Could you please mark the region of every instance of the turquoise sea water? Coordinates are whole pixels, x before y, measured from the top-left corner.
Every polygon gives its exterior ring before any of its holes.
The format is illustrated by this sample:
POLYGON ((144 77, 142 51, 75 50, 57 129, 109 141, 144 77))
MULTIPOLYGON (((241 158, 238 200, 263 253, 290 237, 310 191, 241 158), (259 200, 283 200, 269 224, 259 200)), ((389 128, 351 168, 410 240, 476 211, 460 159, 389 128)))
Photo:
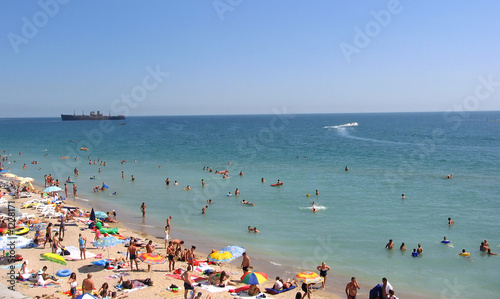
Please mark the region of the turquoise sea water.
POLYGON ((482 297, 497 297, 499 293, 500 256, 482 256, 479 251, 480 242, 487 238, 494 252, 500 252, 500 178, 500 125, 498 112, 475 112, 464 114, 428 113, 281 115, 238 116, 129 117, 122 126, 115 122, 62 122, 59 118, 1 119, 0 149, 10 156, 8 166, 13 173, 43 182, 43 175, 50 173, 63 182, 69 175, 77 184, 80 197, 90 200, 86 204, 105 210, 116 209, 120 221, 135 228, 152 231, 160 237, 167 216, 173 215, 173 237, 191 238, 189 243, 214 248, 235 244, 244 246, 254 260, 312 270, 323 261, 333 268, 328 279, 343 285, 354 275, 365 287, 360 292, 364 295, 385 276, 401 294, 439 298, 473 298, 479 289, 482 297), (202 169, 206 166, 219 170, 229 169, 229 179, 202 169), (422 243, 424 253, 421 258, 410 258, 410 251, 422 243), (104 182, 111 187, 106 192, 94 193, 91 188, 104 182), (106 160, 106 166, 88 165, 88 158, 106 160), (147 206, 147 217, 143 220, 138 209, 143 201, 147 206), (394 240, 396 250, 388 251, 383 248, 390 238, 394 240), (200 213, 208 198, 213 200, 205 216, 200 213), (457 257, 463 247, 472 254, 470 258, 457 257), (247 233, 247 225, 256 226, 260 234, 247 233), (309 207, 312 200, 318 203, 318 211, 314 214, 309 207), (453 247, 440 244, 444 236, 451 240, 453 247), (242 199, 255 203, 254 208, 239 204, 242 199), (408 250, 403 254, 397 249, 404 241, 408 250), (242 193, 238 196, 228 197, 237 187, 242 193), (451 227, 446 224, 448 216, 457 222, 451 227), (271 187, 279 178, 284 184, 279 187, 271 187), (72 175, 76 166, 81 174, 77 178, 72 175), (358 122, 359 126, 339 126, 351 122, 358 122), (164 184, 167 177, 173 181, 169 187, 164 184), (443 178, 453 172, 453 180, 443 178), (81 146, 88 147, 90 151, 80 151, 81 146), (207 183, 201 188, 201 178, 207 183), (187 184, 193 190, 184 191, 187 184), (59 156, 70 156, 66 161, 59 156))

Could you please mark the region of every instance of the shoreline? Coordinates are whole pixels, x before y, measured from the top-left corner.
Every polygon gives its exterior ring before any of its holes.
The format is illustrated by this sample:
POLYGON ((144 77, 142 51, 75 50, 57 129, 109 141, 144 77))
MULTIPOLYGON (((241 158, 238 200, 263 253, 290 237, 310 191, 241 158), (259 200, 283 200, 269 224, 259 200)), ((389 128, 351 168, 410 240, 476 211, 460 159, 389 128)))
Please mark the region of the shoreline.
MULTIPOLYGON (((264 255, 257 252, 249 253, 253 268, 269 274, 269 280, 274 280, 274 277, 279 276, 284 279, 288 278, 292 278, 298 273, 304 271, 308 271, 319 273, 315 267, 306 269, 298 266, 293 266, 294 261, 285 257, 278 260, 278 263, 271 261, 264 255)), ((181 229, 177 230, 174 223, 175 239, 180 239, 186 242, 186 248, 194 244, 197 248, 196 253, 204 259, 212 249, 216 249, 235 244, 228 244, 223 241, 217 240, 210 240, 201 234, 195 234, 195 232, 186 231, 181 229)), ((163 242, 164 231, 160 220, 158 220, 158 225, 144 225, 139 223, 141 218, 139 211, 136 214, 132 213, 122 212, 118 215, 117 220, 124 219, 137 219, 137 222, 120 222, 123 227, 151 237, 158 242, 163 242), (138 225, 140 228, 130 228, 134 225, 138 225)), ((329 265, 332 269, 328 274, 327 284, 325 291, 319 290, 322 296, 327 294, 327 298, 344 298, 346 295, 344 290, 352 275, 341 271, 336 271, 336 265, 329 265)), ((398 287, 396 296, 412 299, 422 299, 431 297, 433 293, 413 292, 398 287)), ((382 281, 372 281, 368 283, 358 280, 361 290, 357 292, 359 296, 368 296, 370 290, 382 281)), ((83 196, 77 196, 77 202, 91 209, 88 203, 93 203, 97 207, 102 207, 102 211, 110 211, 114 208, 106 203, 90 200, 86 201, 78 200, 83 196)), ((237 267, 241 261, 241 257, 225 265, 237 267)), ((80 193, 84 195, 93 193, 80 193)), ((316 298, 320 294, 314 294, 316 298)), ((74 202, 72 198, 70 202, 74 202)))
MULTIPOLYGON (((165 253, 164 242, 164 238, 160 238, 156 231, 160 231, 160 227, 151 226, 140 229, 130 227, 131 223, 118 222, 120 223, 109 223, 109 227, 118 227, 121 235, 139 237, 144 240, 153 240, 153 244, 157 245, 155 252, 163 255, 165 253)), ((181 232, 180 233, 174 232, 176 238, 185 240, 184 248, 188 248, 192 245, 198 246, 195 253, 197 259, 201 260, 205 260, 208 254, 213 246, 202 241, 192 241, 193 237, 188 234, 181 232)), ((26 259, 30 258, 29 268, 39 269, 43 265, 48 265, 51 273, 53 264, 40 258, 40 262, 36 261, 38 253, 40 253, 39 248, 33 248, 27 249, 24 248, 16 250, 26 259)), ((149 275, 153 274, 153 280, 160 283, 155 283, 154 287, 145 289, 148 290, 153 288, 158 289, 163 289, 172 283, 182 284, 181 280, 173 280, 169 283, 169 278, 165 284, 160 280, 164 273, 168 272, 168 262, 162 265, 157 265, 153 266, 153 270, 149 275), (158 269, 166 269, 167 270, 160 270, 158 269)), ((272 268, 277 269, 277 266, 270 264, 265 267, 265 261, 254 257, 249 253, 251 260, 251 265, 256 269, 262 270, 269 275, 269 280, 259 286, 262 291, 266 287, 272 287, 275 275, 265 271, 272 268)), ((66 200, 66 206, 75 206, 87 212, 94 206, 94 209, 105 206, 92 201, 87 201, 79 199, 84 197, 79 196, 74 200, 72 199, 66 200)), ((230 263, 223 263, 222 266, 227 272, 233 273, 232 278, 237 282, 242 274, 241 268, 238 267, 242 258, 238 258, 230 263)), ((314 298, 341 298, 336 292, 332 292, 327 284, 327 291, 317 290, 313 290, 313 294, 314 298)), ((22 208, 23 204, 32 199, 28 198, 15 199, 11 196, 7 195, 9 204, 14 199, 14 206, 23 212, 27 211, 31 214, 35 211, 22 208)), ((104 259, 107 252, 93 248, 89 243, 93 234, 88 229, 84 229, 87 234, 87 251, 96 254, 101 253, 104 259)), ((28 288, 21 287, 17 284, 15 290, 27 296, 33 296, 37 288, 28 288)), ((130 272, 133 279, 143 278, 148 272, 144 271, 145 264, 141 263, 139 272, 130 272), (144 274, 140 277, 135 277, 134 273, 144 274)), ((116 251, 120 251, 124 252, 127 248, 122 245, 117 246, 109 249, 110 257, 116 256, 116 251)), ((72 235, 76 235, 80 232, 76 229, 83 230, 85 226, 79 225, 78 228, 68 227, 66 234, 72 235)), ((234 298, 229 292, 211 294, 213 298, 234 298)), ((93 278, 97 288, 104 282, 109 282, 102 279, 101 275, 95 274, 93 278)), ((129 298, 145 298, 143 291, 128 294, 129 298)), ((287 298, 298 289, 278 295, 270 295, 275 298, 287 298)), ((76 238, 74 237, 62 243, 66 246, 70 245, 77 246, 76 238)), ((176 262, 175 269, 181 268, 185 269, 187 265, 185 262, 176 262)), ((77 271, 78 280, 83 280, 83 275, 88 272, 82 271, 77 271)), ((68 262, 67 266, 57 265, 56 269, 71 268, 72 262, 68 262)), ((70 289, 66 283, 67 278, 63 278, 61 289, 70 289)), ((33 183, 35 190, 42 189, 43 191, 43 186, 33 183)), ((4 272, 1 284, 8 279, 4 272)), ((25 237, 31 237, 35 233, 30 232, 25 237)), ((50 247, 48 247, 42 252, 48 252, 50 247)), ((94 260, 91 258, 87 258, 87 262, 94 260)), ((285 278, 294 278, 291 274, 285 278)), ((63 296, 59 298, 66 298, 61 294, 55 296, 63 296)), ((9 181, 8 179, 0 178, 1 180, 9 181)), ((48 220, 56 223, 55 219, 48 220)), ((120 221, 120 215, 118 215, 117 220, 120 221)), ((222 244, 222 241, 213 241, 222 244)), ((78 260, 78 263, 86 262, 78 260)), ((6 192, 3 188, 1 192, 6 192)), ((112 271, 107 273, 111 275, 112 271)), ((202 293, 208 294, 206 291, 202 293)), ((49 285, 48 289, 52 288, 49 285)), ((161 232, 163 235, 163 228, 161 232)), ((80 267, 79 270, 84 267, 80 267)))
MULTIPOLYGON (((153 240, 154 244, 159 244, 157 252, 164 254, 164 237, 163 227, 159 225, 150 225, 132 221, 124 222, 119 219, 144 219, 140 216, 134 215, 122 212, 117 216, 118 223, 111 223, 109 227, 118 227, 131 233, 132 235, 153 240), (133 228, 134 224, 138 227, 133 228)), ((269 274, 269 282, 274 280, 274 276, 279 276, 285 279, 294 277, 296 273, 303 271, 308 271, 317 272, 316 269, 305 269, 288 264, 286 257, 274 263, 258 252, 253 253, 249 253, 254 269, 269 274)), ((212 249, 221 248, 228 245, 224 241, 216 240, 209 240, 201 234, 195 235, 181 229, 177 230, 174 228, 174 238, 184 240, 186 248, 192 245, 197 245, 196 256, 204 260, 208 254, 212 249)), ((314 297, 323 299, 322 295, 328 298, 340 298, 345 296, 344 290, 345 286, 350 280, 351 275, 337 271, 334 265, 330 265, 333 269, 329 273, 325 292, 319 289, 315 292, 314 297)), ((88 193, 80 192, 75 201, 71 196, 71 194, 65 205, 75 206, 89 212, 93 206, 96 211, 100 210, 109 211, 113 208, 106 203, 91 200, 88 193)), ((368 295, 370 289, 374 287, 378 282, 368 285, 365 281, 359 282, 361 289, 357 294, 363 296, 368 295)), ((428 297, 398 289, 397 295, 407 298, 412 298, 416 299, 428 297)), ((242 259, 239 258, 234 261, 224 264, 224 267, 237 268, 242 259)), ((37 189, 43 190, 43 186, 35 181, 31 183, 37 189)), ((266 286, 271 288, 273 284, 266 286)))

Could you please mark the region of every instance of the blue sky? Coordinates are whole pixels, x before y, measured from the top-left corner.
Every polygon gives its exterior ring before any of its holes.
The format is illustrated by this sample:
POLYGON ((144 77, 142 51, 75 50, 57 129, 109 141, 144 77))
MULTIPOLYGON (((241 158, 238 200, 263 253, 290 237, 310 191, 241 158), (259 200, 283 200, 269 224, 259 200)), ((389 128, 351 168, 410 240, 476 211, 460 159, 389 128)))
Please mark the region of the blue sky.
POLYGON ((237 0, 193 1, 73 1, 66 0, 13 1, 1 0, 0 5, 0 86, 2 101, 1 117, 57 116, 61 114, 94 110, 131 115, 268 114, 278 111, 289 113, 333 113, 471 110, 500 110, 500 74, 499 1, 297 1, 237 0), (479 88, 481 99, 473 98, 479 88))

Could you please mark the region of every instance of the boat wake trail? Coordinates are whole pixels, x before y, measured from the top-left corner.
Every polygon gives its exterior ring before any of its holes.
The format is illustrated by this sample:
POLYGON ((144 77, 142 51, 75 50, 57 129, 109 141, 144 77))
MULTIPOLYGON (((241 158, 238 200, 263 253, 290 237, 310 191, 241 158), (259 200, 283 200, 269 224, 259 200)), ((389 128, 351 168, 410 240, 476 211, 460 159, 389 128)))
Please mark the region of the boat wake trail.
POLYGON ((351 122, 353 123, 348 123, 340 125, 330 126, 325 126, 322 128, 331 129, 335 129, 349 127, 358 126, 358 123, 356 122, 351 122))
POLYGON ((356 140, 366 141, 379 143, 392 144, 396 144, 400 145, 405 144, 409 144, 411 143, 403 142, 398 142, 382 140, 369 138, 359 137, 351 135, 349 130, 347 129, 350 127, 358 126, 358 125, 358 122, 350 123, 340 125, 332 126, 325 126, 322 128, 331 129, 336 129, 337 134, 340 136, 356 140))
MULTIPOLYGON (((327 207, 319 205, 316 205, 315 208, 317 210, 326 210, 327 208, 327 207)), ((312 210, 313 207, 311 206, 309 207, 299 207, 300 210, 312 210)))

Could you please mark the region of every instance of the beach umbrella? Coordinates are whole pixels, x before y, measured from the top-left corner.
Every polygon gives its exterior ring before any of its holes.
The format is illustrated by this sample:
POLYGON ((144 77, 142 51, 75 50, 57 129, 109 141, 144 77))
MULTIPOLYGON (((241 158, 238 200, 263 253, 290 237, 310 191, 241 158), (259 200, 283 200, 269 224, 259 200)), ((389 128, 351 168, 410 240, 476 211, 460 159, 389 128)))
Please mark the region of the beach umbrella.
POLYGON ((94 221, 96 220, 94 209, 92 208, 90 215, 89 220, 94 221))
POLYGON ((57 254, 53 253, 45 253, 40 255, 43 258, 54 263, 59 263, 57 264, 65 265, 67 264, 65 259, 61 256, 57 254))
POLYGON ((30 230, 31 231, 42 231, 46 229, 47 224, 42 222, 38 223, 36 223, 31 225, 30 230))
POLYGON ((323 281, 323 277, 320 277, 317 273, 306 271, 304 272, 302 272, 296 275, 294 278, 295 281, 300 283, 300 282, 304 283, 309 284, 319 283, 323 281))
POLYGON ((96 211, 95 213, 95 217, 98 219, 104 219, 108 217, 108 216, 105 212, 101 211, 96 211))
POLYGON ((241 282, 248 284, 260 284, 268 280, 268 275, 264 273, 260 272, 246 272, 241 278, 241 282))
POLYGON ((164 264, 167 260, 160 255, 156 253, 144 253, 140 255, 139 258, 141 261, 151 265, 164 264))
POLYGON ((98 299, 98 297, 96 297, 88 293, 85 293, 83 294, 74 298, 78 299, 98 299))
MULTIPOLYGON (((45 253, 40 255, 43 258, 53 263, 62 264, 60 265, 65 265, 67 264, 65 259, 61 256, 57 254, 53 253, 45 253)), ((55 270, 53 265, 53 267, 53 273, 55 270)))
POLYGON ((220 250, 220 251, 224 251, 229 252, 236 258, 242 256, 242 255, 245 251, 245 248, 241 247, 242 246, 230 245, 232 246, 227 246, 221 249, 220 250))
POLYGON ((4 236, 0 237, 0 250, 10 250, 12 245, 13 243, 16 249, 25 247, 32 242, 32 239, 29 239, 22 236, 17 236, 13 235, 15 236, 4 236))
POLYGON ((55 186, 51 186, 46 188, 42 191, 48 193, 61 191, 62 189, 59 187, 55 186))
POLYGON ((164 264, 167 260, 160 255, 156 253, 144 253, 138 256, 139 260, 150 265, 164 264))
POLYGON ((225 262, 230 261, 236 258, 230 252, 226 251, 216 251, 209 254, 208 259, 209 261, 218 262, 225 262))
POLYGON ((0 207, 0 214, 3 214, 11 216, 13 215, 9 213, 13 213, 14 218, 20 217, 22 216, 22 212, 18 209, 6 204, 1 206, 0 207))
POLYGON ((110 236, 107 236, 103 237, 94 242, 94 246, 97 247, 107 247, 108 249, 108 260, 109 258, 109 248, 117 245, 122 243, 122 241, 117 239, 117 238, 110 236))

